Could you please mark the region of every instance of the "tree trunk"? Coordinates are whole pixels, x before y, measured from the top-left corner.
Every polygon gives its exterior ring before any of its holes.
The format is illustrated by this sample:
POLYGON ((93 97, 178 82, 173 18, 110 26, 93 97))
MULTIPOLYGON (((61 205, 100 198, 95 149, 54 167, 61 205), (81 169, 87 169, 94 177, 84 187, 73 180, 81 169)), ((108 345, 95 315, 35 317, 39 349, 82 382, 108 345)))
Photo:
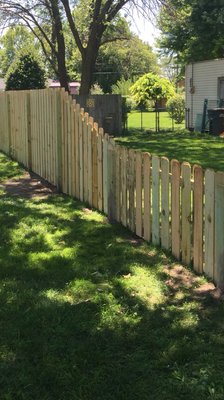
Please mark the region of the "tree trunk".
POLYGON ((58 67, 58 77, 60 84, 63 89, 64 87, 66 91, 69 91, 68 79, 67 70, 65 63, 65 55, 62 55, 64 54, 60 52, 59 54, 59 51, 57 55, 58 67))
POLYGON ((101 25, 96 26, 98 25, 95 24, 92 28, 91 34, 89 40, 88 45, 84 50, 84 52, 82 58, 81 80, 81 84, 79 93, 82 95, 88 95, 90 91, 93 81, 93 71, 94 73, 97 57, 99 52, 100 42, 102 35, 103 30, 101 25))
POLYGON ((66 55, 65 54, 65 44, 63 32, 63 28, 60 13, 58 4, 58 0, 53 0, 52 3, 52 10, 53 18, 55 26, 55 32, 57 40, 57 47, 58 45, 57 52, 58 72, 58 76, 61 87, 65 88, 66 91, 69 91, 67 70, 65 60, 66 55))
POLYGON ((86 49, 85 55, 82 59, 81 81, 81 85, 79 91, 80 95, 88 95, 90 91, 93 81, 93 74, 95 67, 97 57, 99 49, 98 45, 95 42, 93 47, 89 46, 86 49))

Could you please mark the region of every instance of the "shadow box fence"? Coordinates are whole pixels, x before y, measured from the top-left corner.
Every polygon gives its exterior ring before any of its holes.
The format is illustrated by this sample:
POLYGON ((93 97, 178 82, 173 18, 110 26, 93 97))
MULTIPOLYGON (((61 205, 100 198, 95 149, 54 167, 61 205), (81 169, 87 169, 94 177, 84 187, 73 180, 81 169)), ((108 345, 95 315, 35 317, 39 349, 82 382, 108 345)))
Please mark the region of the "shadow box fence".
POLYGON ((105 133, 91 117, 62 89, 43 89, 45 90, 16 91, 0 93, 0 149, 55 186, 61 191, 76 198, 107 215, 109 219, 120 223, 145 240, 172 252, 176 259, 187 265, 192 265, 196 272, 204 273, 215 281, 220 288, 224 289, 224 173, 208 169, 204 171, 199 165, 192 166, 186 162, 181 164, 177 161, 141 152, 116 144, 114 138, 105 133))

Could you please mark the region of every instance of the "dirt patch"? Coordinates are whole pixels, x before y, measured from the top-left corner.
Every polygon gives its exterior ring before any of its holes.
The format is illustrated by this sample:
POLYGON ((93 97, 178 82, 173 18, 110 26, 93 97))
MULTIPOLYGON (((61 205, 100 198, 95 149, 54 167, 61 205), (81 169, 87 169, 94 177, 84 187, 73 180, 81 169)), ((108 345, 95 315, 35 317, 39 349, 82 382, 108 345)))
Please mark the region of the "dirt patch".
POLYGON ((191 292, 194 297, 199 298, 205 298, 210 296, 214 299, 219 300, 224 300, 224 293, 211 282, 200 284, 200 277, 196 275, 183 266, 179 264, 175 264, 171 266, 167 265, 164 269, 165 274, 166 272, 167 278, 166 283, 174 294, 177 294, 179 290, 186 288, 191 292))
POLYGON ((33 173, 25 172, 21 178, 17 179, 11 179, 4 182, 0 184, 0 188, 2 188, 6 193, 11 195, 29 199, 36 198, 36 197, 40 198, 44 198, 58 193, 57 188, 46 181, 42 179, 37 175, 33 173))

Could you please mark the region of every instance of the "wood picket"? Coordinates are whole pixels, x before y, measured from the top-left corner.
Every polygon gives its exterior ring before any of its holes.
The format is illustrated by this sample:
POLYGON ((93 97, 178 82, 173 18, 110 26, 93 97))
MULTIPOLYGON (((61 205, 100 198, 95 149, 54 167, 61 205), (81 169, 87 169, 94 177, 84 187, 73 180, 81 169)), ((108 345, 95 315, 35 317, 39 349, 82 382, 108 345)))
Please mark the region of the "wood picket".
POLYGON ((38 90, 0 93, 0 149, 14 158, 58 188, 63 193, 71 195, 104 213, 112 220, 120 223, 145 240, 172 252, 173 256, 187 265, 192 264, 194 269, 199 273, 203 272, 215 281, 220 287, 224 287, 224 253, 223 249, 224 237, 224 173, 211 170, 204 171, 200 166, 191 166, 188 162, 181 163, 176 160, 169 160, 165 157, 160 157, 132 149, 120 145, 102 129, 98 125, 63 89, 46 89, 38 90))

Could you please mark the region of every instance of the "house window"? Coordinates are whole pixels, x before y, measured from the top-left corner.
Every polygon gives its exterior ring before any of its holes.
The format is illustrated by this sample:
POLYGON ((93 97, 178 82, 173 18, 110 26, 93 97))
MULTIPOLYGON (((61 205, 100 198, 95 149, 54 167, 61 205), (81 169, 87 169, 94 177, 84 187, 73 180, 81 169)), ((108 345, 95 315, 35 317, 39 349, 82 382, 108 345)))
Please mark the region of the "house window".
POLYGON ((218 80, 218 98, 220 99, 224 99, 224 77, 219 77, 218 80))

